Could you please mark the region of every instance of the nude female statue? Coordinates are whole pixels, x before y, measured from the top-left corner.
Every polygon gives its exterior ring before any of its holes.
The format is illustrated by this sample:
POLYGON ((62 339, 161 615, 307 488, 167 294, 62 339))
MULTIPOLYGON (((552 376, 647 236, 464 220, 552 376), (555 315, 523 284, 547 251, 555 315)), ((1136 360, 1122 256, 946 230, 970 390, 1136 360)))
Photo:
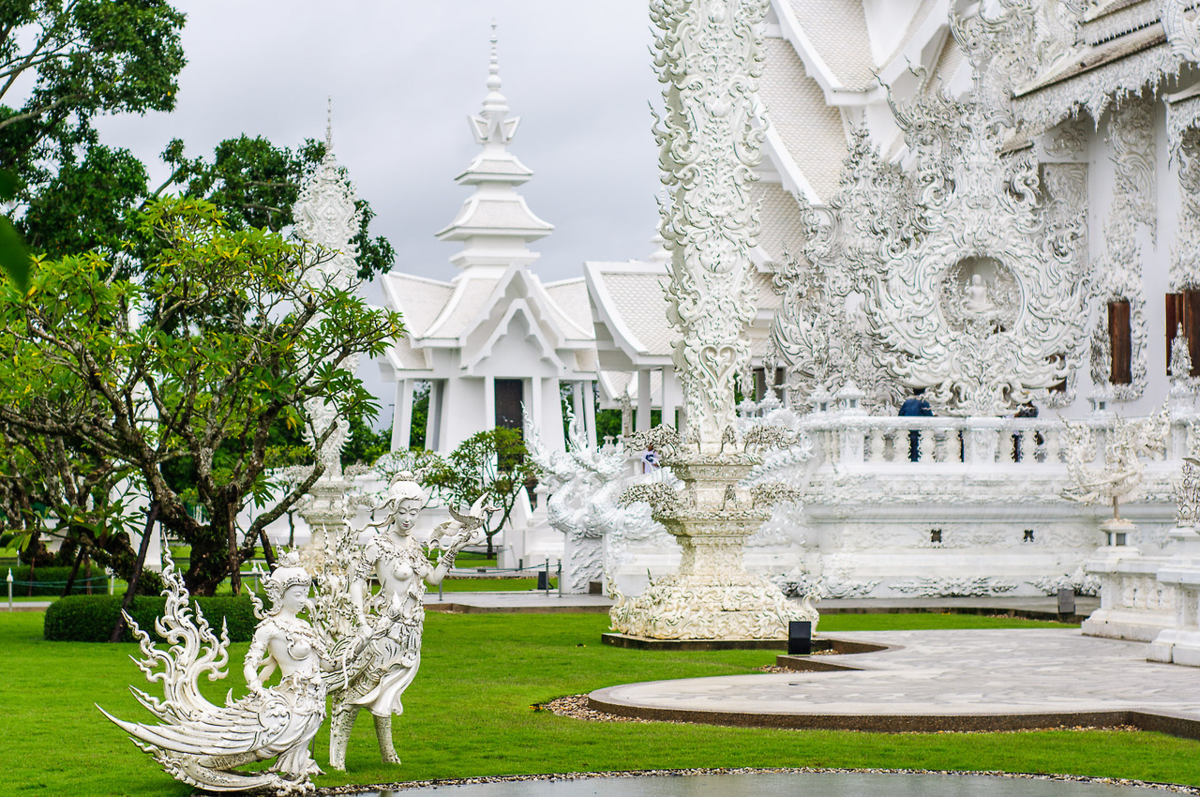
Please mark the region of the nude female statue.
POLYGON ((360 709, 366 708, 372 715, 384 763, 400 763, 393 745, 391 731, 392 715, 402 715, 402 694, 417 675, 424 616, 422 601, 427 585, 438 585, 452 566, 458 552, 472 539, 481 510, 479 502, 467 516, 457 516, 438 527, 435 538, 453 535, 438 565, 431 563, 422 544, 410 534, 426 501, 421 488, 407 473, 396 475, 380 508, 388 511, 384 521, 369 526, 359 537, 360 552, 349 576, 349 595, 357 613, 360 633, 366 636, 366 646, 347 669, 347 674, 339 683, 331 684, 332 708, 330 748, 330 766, 340 770, 345 769, 345 755, 350 733, 360 709), (372 595, 371 578, 379 580, 379 591, 372 595))

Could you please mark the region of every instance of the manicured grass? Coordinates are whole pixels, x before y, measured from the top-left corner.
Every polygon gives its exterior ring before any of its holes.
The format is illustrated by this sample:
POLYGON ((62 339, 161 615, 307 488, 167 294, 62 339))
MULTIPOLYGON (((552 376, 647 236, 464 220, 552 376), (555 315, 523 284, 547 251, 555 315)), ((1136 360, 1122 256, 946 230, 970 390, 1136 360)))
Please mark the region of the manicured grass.
MULTIPOLYGON (((652 652, 618 649, 599 644, 608 618, 590 614, 428 614, 422 669, 405 696, 405 715, 395 720, 395 739, 403 766, 380 765, 369 715, 361 717, 348 749, 348 774, 331 773, 316 779, 320 786, 498 774, 688 767, 791 766, 918 768, 1061 773, 1130 778, 1200 785, 1200 743, 1151 733, 1061 731, 1011 734, 884 734, 790 731, 657 723, 586 723, 531 708, 554 698, 626 682, 745 673, 774 660, 772 651, 652 652)), ((188 795, 192 789, 176 784, 91 706, 95 701, 121 718, 148 720, 124 685, 148 686, 129 658, 135 646, 43 642, 40 613, 0 613, 0 699, 0 731, 6 743, 4 794, 139 795, 188 795)), ((1003 618, 915 615, 832 615, 823 619, 823 630, 909 627, 1005 627, 1035 624, 1003 618)), ((231 686, 236 697, 244 692, 240 671, 246 644, 231 645, 231 672, 227 681, 200 685, 210 700, 219 701, 231 686)), ((328 730, 317 735, 317 761, 327 761, 328 730)))

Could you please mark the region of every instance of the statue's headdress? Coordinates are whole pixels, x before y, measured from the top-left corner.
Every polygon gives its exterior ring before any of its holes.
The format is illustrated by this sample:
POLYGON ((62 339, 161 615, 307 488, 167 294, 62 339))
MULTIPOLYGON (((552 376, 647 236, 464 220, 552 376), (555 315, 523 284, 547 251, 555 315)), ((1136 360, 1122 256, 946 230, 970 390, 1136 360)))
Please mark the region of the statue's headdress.
POLYGON ((408 471, 402 471, 393 476, 384 500, 383 504, 395 506, 404 501, 412 500, 424 505, 426 498, 422 487, 415 481, 412 473, 408 471))
POLYGON ((277 605, 284 592, 291 586, 303 586, 307 589, 312 583, 311 577, 305 569, 300 566, 299 555, 294 551, 286 551, 279 557, 276 569, 262 581, 272 603, 277 605))

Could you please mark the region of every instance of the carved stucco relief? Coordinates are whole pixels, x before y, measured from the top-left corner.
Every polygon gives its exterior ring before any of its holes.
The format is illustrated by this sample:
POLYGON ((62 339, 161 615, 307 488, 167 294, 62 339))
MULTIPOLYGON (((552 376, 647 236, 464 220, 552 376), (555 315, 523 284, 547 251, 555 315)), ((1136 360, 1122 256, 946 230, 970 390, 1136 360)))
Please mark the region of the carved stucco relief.
POLYGON ((1095 264, 1101 318, 1095 334, 1107 334, 1106 304, 1115 301, 1128 301, 1130 308, 1131 383, 1110 385, 1112 396, 1116 401, 1131 401, 1140 398, 1147 384, 1147 328, 1142 258, 1137 236, 1138 225, 1146 225, 1154 238, 1156 226, 1153 106, 1152 100, 1135 96, 1127 98, 1114 109, 1109 122, 1107 139, 1116 180, 1113 198, 1104 226, 1105 251, 1095 264))
POLYGON ((1069 377, 1083 360, 1089 288, 1084 257, 1086 225, 1082 205, 1087 176, 1072 164, 1056 164, 1042 175, 1032 153, 1000 154, 1007 123, 975 95, 963 102, 938 95, 893 110, 915 162, 905 173, 884 162, 860 133, 844 167, 841 192, 831 201, 829 219, 809 210, 804 257, 778 277, 785 303, 772 336, 782 357, 811 384, 860 378, 870 381, 868 396, 879 401, 896 385, 925 388, 941 414, 999 415, 1069 377), (843 311, 852 296, 857 317, 843 311), (854 361, 857 371, 840 361, 854 361))

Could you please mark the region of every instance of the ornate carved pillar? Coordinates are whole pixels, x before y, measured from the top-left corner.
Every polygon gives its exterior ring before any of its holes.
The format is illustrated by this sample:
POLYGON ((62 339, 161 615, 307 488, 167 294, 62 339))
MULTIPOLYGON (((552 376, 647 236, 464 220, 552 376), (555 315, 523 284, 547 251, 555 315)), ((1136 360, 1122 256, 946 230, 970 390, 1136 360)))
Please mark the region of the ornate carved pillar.
POLYGON ((749 491, 737 487, 760 457, 747 452, 735 432, 734 378, 748 369, 750 354, 746 331, 756 312, 750 282, 750 246, 760 223, 748 189, 761 156, 762 123, 755 114, 755 96, 763 58, 761 25, 770 0, 650 0, 651 18, 658 29, 655 63, 663 83, 666 112, 655 132, 668 202, 661 203, 661 232, 671 253, 668 318, 681 334, 672 354, 682 378, 688 429, 687 441, 667 425, 636 435, 633 449, 652 444, 685 487, 678 493, 663 484, 648 485, 627 500, 649 500, 654 515, 679 542, 683 553, 678 574, 655 581, 632 602, 617 594, 612 616, 614 630, 628 635, 660 639, 784 639, 789 619, 818 619, 811 606, 791 604, 769 580, 747 574, 743 564, 744 541, 769 518, 769 507, 758 506, 749 491))

